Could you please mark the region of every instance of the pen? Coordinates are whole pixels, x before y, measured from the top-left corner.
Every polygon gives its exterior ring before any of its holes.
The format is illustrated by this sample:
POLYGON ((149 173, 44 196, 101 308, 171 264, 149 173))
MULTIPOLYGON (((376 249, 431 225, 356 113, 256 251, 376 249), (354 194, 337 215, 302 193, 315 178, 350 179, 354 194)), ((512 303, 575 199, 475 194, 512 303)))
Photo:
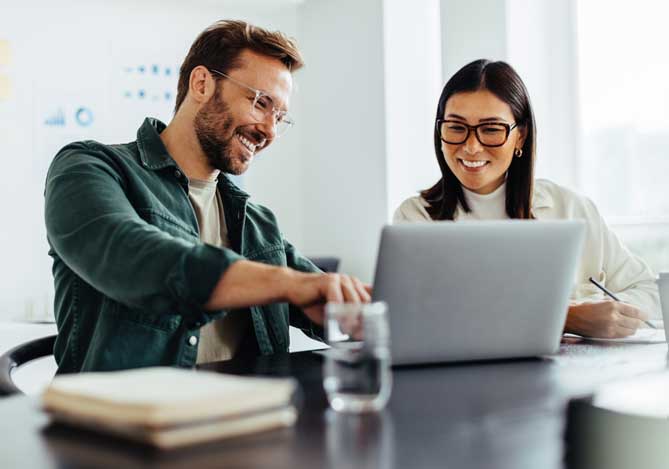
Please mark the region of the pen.
MULTIPOLYGON (((591 277, 589 277, 589 281, 592 283, 615 301, 620 301, 618 297, 598 282, 591 277)), ((642 319, 643 322, 651 328, 653 329, 657 329, 657 327, 649 321, 647 320, 642 319)))

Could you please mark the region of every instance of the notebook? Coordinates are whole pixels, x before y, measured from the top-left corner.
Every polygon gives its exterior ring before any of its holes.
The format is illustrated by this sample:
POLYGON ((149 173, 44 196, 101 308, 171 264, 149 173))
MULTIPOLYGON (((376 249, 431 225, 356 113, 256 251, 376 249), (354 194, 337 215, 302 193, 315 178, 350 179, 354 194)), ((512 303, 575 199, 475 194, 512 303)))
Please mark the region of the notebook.
POLYGON ((242 435, 292 425, 296 419, 296 412, 290 401, 296 387, 295 380, 244 377, 208 372, 161 367, 99 373, 87 373, 57 376, 42 395, 42 406, 54 421, 110 433, 162 448, 178 447, 223 438, 242 435))

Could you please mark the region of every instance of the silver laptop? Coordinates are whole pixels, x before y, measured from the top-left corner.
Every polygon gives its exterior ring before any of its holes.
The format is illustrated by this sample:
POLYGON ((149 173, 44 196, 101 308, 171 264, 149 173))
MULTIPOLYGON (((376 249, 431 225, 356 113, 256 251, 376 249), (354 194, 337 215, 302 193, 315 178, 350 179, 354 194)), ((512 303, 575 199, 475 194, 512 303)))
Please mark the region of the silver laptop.
POLYGON ((557 352, 567 312, 569 299, 582 249, 585 227, 583 221, 473 221, 422 223, 387 226, 382 231, 374 281, 373 300, 388 302, 392 360, 395 365, 537 356, 557 352))

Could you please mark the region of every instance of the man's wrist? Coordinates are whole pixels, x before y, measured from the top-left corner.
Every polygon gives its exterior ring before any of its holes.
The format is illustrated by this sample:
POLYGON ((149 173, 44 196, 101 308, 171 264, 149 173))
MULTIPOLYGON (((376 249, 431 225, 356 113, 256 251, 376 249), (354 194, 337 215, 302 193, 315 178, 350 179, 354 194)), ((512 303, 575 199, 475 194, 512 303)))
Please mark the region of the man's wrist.
POLYGON ((284 302, 290 302, 291 293, 295 291, 295 285, 301 273, 288 267, 277 267, 273 274, 273 281, 277 285, 279 297, 277 301, 284 302))

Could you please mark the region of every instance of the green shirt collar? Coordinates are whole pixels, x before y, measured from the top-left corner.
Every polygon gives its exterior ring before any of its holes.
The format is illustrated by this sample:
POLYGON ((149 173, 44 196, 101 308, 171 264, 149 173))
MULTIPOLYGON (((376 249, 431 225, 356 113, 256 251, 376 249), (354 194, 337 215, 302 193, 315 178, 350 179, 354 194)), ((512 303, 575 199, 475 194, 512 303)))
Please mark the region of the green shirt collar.
POLYGON ((160 137, 160 133, 166 128, 165 124, 155 118, 147 117, 137 132, 137 141, 141 160, 143 165, 148 168, 154 170, 162 169, 171 166, 178 167, 177 164, 169 154, 160 137))
MULTIPOLYGON (((162 169, 170 166, 178 168, 178 164, 174 160, 169 154, 160 137, 160 133, 167 128, 165 124, 159 120, 151 117, 147 117, 137 132, 137 139, 140 156, 143 165, 148 168, 154 170, 162 169)), ((218 179, 218 186, 223 192, 235 197, 246 199, 250 198, 249 194, 243 191, 228 178, 225 174, 221 173, 218 179)))
POLYGON ((226 174, 220 172, 218 179, 218 187, 221 192, 237 198, 243 199, 247 199, 251 196, 242 190, 228 178, 226 174))

